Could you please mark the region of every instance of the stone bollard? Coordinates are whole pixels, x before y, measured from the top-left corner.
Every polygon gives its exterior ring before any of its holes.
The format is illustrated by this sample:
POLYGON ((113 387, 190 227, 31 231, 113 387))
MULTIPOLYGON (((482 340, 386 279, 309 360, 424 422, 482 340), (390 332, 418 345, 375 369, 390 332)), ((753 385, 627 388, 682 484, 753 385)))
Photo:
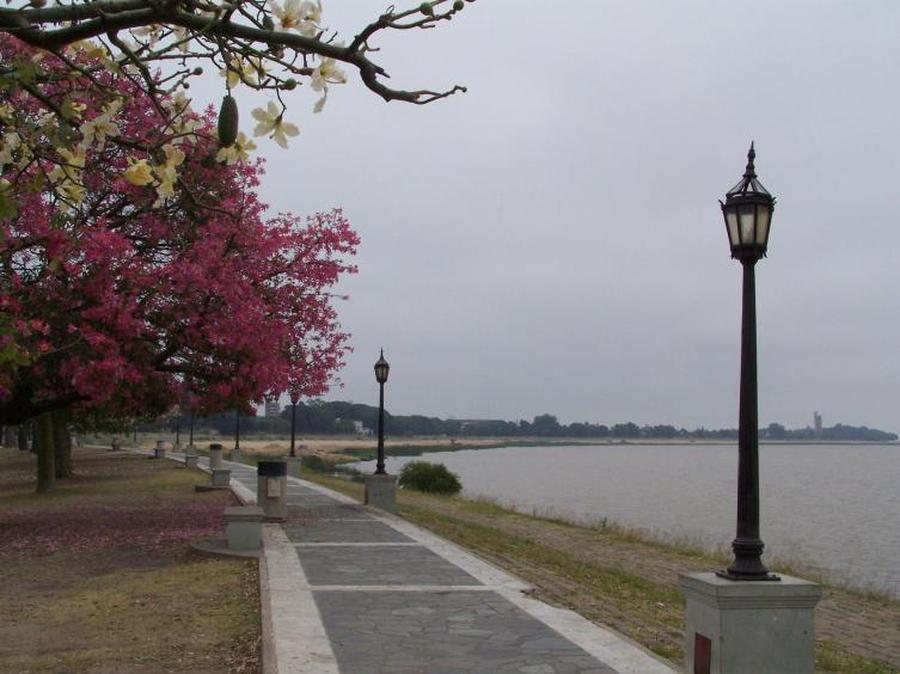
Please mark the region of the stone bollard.
POLYGON ((261 548, 262 526, 264 515, 262 508, 255 506, 237 506, 225 508, 223 517, 226 527, 226 532, 228 543, 228 548, 234 550, 257 550, 261 548))
POLYGON ((286 496, 287 486, 285 461, 259 461, 257 469, 257 505, 262 507, 266 521, 283 521, 286 517, 286 496))
POLYGON ((194 468, 198 467, 198 459, 199 457, 195 454, 185 454, 184 464, 186 468, 194 468))
POLYGON ((230 455, 230 460, 234 462, 241 462, 242 458, 242 453, 240 449, 236 447, 231 450, 230 455))
POLYGON ((381 474, 374 474, 365 476, 365 498, 364 503, 373 507, 381 509, 392 513, 396 511, 396 486, 397 478, 395 475, 381 474))
POLYGON ((283 459, 286 465, 286 471, 288 476, 295 477, 301 477, 301 456, 285 456, 283 459))
POLYGON ((822 587, 810 582, 782 575, 778 581, 737 581, 724 579, 712 573, 697 573, 680 576, 680 585, 686 600, 686 626, 685 671, 709 674, 756 674, 766 672, 790 672, 794 674, 814 674, 814 609, 822 594, 822 587))
POLYGON ((116 439, 112 441, 111 446, 112 451, 117 451, 121 450, 121 445, 120 441, 116 439))
POLYGON ((230 485, 230 470, 226 469, 213 469, 211 477, 211 486, 218 488, 228 488, 230 485))
POLYGON ((211 470, 221 469, 223 466, 223 446, 217 443, 209 444, 209 466, 211 470))
POLYGON ((160 459, 164 459, 166 456, 166 448, 167 444, 166 441, 160 440, 156 442, 156 447, 154 451, 154 458, 160 459))

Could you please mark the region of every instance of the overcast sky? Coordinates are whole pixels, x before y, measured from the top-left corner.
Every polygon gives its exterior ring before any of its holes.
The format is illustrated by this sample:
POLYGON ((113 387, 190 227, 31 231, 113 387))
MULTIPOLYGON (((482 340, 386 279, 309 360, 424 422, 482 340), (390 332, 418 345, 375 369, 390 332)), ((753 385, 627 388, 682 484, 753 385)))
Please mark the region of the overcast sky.
MULTIPOLYGON (((259 151, 269 162, 262 193, 273 209, 307 213, 341 205, 362 237, 358 275, 344 285, 352 297, 339 308, 354 349, 330 398, 378 404, 372 366, 382 345, 392 368, 386 394, 389 411, 454 417, 520 419, 549 411, 564 421, 670 423, 680 426, 737 427, 741 266, 731 260, 718 201, 743 173, 749 142, 756 140, 759 179, 778 198, 767 257, 757 267, 760 421, 806 426, 817 409, 827 425, 839 422, 900 431, 900 109, 900 2, 859 2, 587 1, 477 0, 455 20, 434 30, 386 35, 377 42, 393 85, 409 89, 466 84, 469 92, 423 107, 380 101, 350 73, 349 85, 333 88, 324 113, 312 115, 315 94, 300 87, 290 101, 290 119, 302 128, 287 152, 264 140, 259 151)), ((324 2, 325 23, 348 37, 384 9, 385 1, 324 2)), ((220 100, 219 83, 208 77, 197 101, 220 100)), ((253 129, 249 111, 260 99, 242 98, 242 129, 253 129)))

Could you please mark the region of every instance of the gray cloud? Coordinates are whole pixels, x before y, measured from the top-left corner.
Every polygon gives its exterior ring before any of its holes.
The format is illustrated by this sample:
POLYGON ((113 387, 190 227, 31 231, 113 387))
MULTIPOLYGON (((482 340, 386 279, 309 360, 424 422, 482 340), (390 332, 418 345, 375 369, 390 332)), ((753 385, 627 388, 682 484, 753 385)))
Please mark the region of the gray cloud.
MULTIPOLYGON (((377 392, 371 367, 382 345, 393 368, 387 396, 394 412, 474 417, 527 418, 547 410, 565 420, 665 422, 689 426, 736 426, 740 306, 740 267, 730 260, 717 200, 741 176, 750 139, 757 140, 759 177, 778 198, 769 257, 758 265, 760 420, 806 425, 817 408, 826 420, 897 429, 900 330, 897 211, 899 6, 893 3, 773 2, 547 2, 478 0, 450 25, 426 33, 394 35, 379 44, 395 85, 439 87, 464 82, 470 92, 423 108, 380 101, 356 82, 333 90, 323 115, 311 115, 313 95, 298 90, 289 114, 303 129, 287 153, 267 141, 259 145, 270 163, 262 192, 276 210, 310 211, 342 205, 363 238, 358 276, 345 283, 353 298, 340 309, 355 348, 335 396, 373 403, 377 392)), ((384 8, 378 2, 326 3, 329 24, 349 31, 384 8)), ((253 99, 242 98, 246 131, 253 99)), ((197 97, 217 99, 214 83, 197 97)))

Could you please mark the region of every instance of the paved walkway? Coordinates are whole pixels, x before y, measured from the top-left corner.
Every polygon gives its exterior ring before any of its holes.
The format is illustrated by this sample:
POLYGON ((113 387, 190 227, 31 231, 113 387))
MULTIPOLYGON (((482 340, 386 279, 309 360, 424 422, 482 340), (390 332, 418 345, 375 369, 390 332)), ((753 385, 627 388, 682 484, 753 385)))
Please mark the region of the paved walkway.
MULTIPOLYGON (((296 478, 288 478, 288 519, 284 525, 265 525, 262 576, 263 601, 269 608, 267 672, 314 674, 453 674, 517 672, 523 674, 670 674, 673 670, 639 647, 567 610, 554 608, 527 596, 527 585, 456 546, 397 517, 365 507, 340 494, 296 478)), ((225 462, 232 471, 232 485, 244 500, 255 501, 256 469, 240 464, 225 462)))

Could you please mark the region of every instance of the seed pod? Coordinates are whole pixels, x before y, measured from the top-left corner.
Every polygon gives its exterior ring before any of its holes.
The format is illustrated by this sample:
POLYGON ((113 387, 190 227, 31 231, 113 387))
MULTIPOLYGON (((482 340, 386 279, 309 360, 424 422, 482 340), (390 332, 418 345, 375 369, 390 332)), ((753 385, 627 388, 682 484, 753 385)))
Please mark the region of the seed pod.
POLYGON ((218 137, 221 146, 226 147, 233 145, 237 137, 238 131, 238 108, 235 99, 230 95, 226 95, 223 99, 219 112, 218 123, 218 137))
POLYGON ((421 13, 430 16, 434 16, 434 10, 430 2, 422 2, 419 8, 421 13))
POLYGON ((465 5, 464 4, 463 0, 456 0, 453 4, 453 9, 456 11, 462 11, 465 5))

